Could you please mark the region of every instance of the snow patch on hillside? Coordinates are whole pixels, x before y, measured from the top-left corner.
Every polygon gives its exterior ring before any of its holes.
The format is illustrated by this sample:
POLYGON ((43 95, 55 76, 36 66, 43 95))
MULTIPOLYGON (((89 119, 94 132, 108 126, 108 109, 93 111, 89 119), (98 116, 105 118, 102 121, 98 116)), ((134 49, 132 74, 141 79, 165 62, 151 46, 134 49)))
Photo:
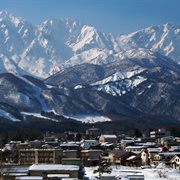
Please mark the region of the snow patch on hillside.
POLYGON ((38 113, 34 113, 22 112, 22 115, 26 116, 27 115, 36 117, 44 119, 53 121, 58 122, 60 122, 58 120, 51 118, 43 116, 42 115, 38 113))
POLYGON ((103 79, 102 84, 99 82, 92 88, 94 90, 101 91, 105 92, 114 96, 120 96, 133 89, 143 82, 147 80, 147 79, 140 76, 138 76, 134 79, 126 79, 114 81, 110 81, 109 79, 105 81, 103 79))
POLYGON ((16 121, 20 121, 20 120, 16 118, 11 114, 1 109, 0 110, 0 116, 9 120, 16 121))
POLYGON ((65 116, 66 118, 70 118, 75 120, 80 121, 83 123, 93 123, 102 122, 111 121, 111 119, 110 119, 107 117, 106 117, 99 115, 88 115, 84 114, 86 115, 80 115, 68 116, 70 117, 65 116))

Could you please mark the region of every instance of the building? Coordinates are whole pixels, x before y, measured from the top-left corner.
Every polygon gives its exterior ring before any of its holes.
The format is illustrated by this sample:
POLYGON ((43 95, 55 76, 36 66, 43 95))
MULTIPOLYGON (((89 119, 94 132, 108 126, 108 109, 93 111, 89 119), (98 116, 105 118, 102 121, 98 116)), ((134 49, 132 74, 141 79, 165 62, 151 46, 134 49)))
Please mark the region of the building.
POLYGON ((29 144, 31 149, 41 149, 44 144, 44 141, 34 140, 35 141, 30 141, 29 144))
POLYGON ((126 159, 133 155, 135 155, 134 153, 130 152, 123 151, 119 150, 115 150, 115 149, 109 152, 109 156, 107 157, 109 157, 109 161, 114 164, 125 165, 126 159))
POLYGON ((164 137, 169 136, 170 136, 170 131, 166 131, 165 129, 158 129, 158 131, 152 131, 150 132, 150 136, 151 138, 155 138, 155 139, 164 137))
POLYGON ((78 157, 77 150, 64 150, 63 153, 63 158, 77 158, 78 157))
POLYGON ((148 147, 146 146, 127 146, 126 149, 127 152, 132 152, 137 154, 141 153, 142 150, 148 147))
POLYGON ((83 140, 82 139, 81 144, 82 149, 86 149, 99 145, 99 142, 96 140, 83 140))
POLYGON ((137 154, 133 155, 126 159, 126 166, 132 166, 137 167, 141 166, 141 154, 137 154))
POLYGON ((1 173, 0 178, 2 180, 15 180, 16 177, 20 177, 19 178, 23 176, 28 176, 28 167, 24 166, 25 167, 18 167, 17 169, 17 166, 13 166, 7 167, 9 166, 4 166, 2 170, 1 168, 0 175, 1 173))
POLYGON ((81 153, 81 158, 84 166, 95 166, 99 164, 100 160, 100 156, 102 152, 102 150, 82 150, 81 153))
POLYGON ((93 139, 101 135, 101 130, 98 128, 93 127, 87 130, 86 131, 86 136, 87 136, 91 139, 93 139))
POLYGON ((70 165, 54 164, 35 164, 29 167, 29 175, 32 176, 40 176, 44 178, 44 179, 48 179, 48 177, 52 177, 54 174, 55 176, 59 175, 59 176, 63 174, 63 176, 68 176, 70 178, 77 178, 82 179, 82 175, 83 176, 80 172, 80 167, 76 165, 70 165))
POLYGON ((157 166, 158 165, 161 163, 163 163, 167 165, 170 165, 170 160, 176 155, 180 155, 180 152, 163 152, 161 153, 160 153, 154 156, 154 158, 152 162, 153 162, 153 164, 157 166))
POLYGON ((162 152, 162 148, 148 148, 144 149, 141 153, 141 157, 142 163, 143 166, 148 165, 154 164, 153 163, 154 156, 161 152, 162 152))
POLYGON ((180 154, 174 156, 173 157, 170 161, 170 166, 175 169, 180 170, 180 154))
POLYGON ((30 144, 27 142, 23 143, 18 144, 18 149, 30 149, 30 144))
POLYGON ((61 163, 61 160, 63 156, 63 150, 51 149, 23 149, 25 150, 20 149, 19 152, 19 165, 24 165, 41 164, 41 163, 52 164, 61 163))
POLYGON ((170 152, 174 152, 175 151, 176 152, 180 152, 180 146, 171 146, 169 149, 170 152))
POLYGON ((60 144, 60 148, 64 150, 75 150, 79 151, 80 149, 80 144, 75 142, 70 142, 66 143, 62 143, 60 144))
POLYGON ((111 143, 115 145, 117 145, 117 136, 113 134, 114 135, 101 135, 99 139, 99 143, 105 143, 106 142, 111 143))

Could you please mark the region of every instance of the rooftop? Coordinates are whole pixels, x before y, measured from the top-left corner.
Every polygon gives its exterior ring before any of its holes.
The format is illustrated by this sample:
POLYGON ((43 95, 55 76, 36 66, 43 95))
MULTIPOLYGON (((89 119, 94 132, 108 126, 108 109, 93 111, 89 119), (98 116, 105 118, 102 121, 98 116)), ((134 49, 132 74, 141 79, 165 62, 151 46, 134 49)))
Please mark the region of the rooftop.
POLYGON ((54 164, 35 164, 29 167, 30 172, 31 171, 50 171, 54 170, 58 171, 59 169, 59 171, 63 170, 72 171, 77 171, 79 170, 79 166, 74 165, 70 165, 54 164))

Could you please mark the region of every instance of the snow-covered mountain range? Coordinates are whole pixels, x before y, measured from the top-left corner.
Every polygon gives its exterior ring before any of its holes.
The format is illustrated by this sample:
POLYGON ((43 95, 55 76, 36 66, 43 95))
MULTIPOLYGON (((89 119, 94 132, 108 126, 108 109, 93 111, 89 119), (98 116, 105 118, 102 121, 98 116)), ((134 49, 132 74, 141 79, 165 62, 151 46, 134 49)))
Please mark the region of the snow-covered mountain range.
POLYGON ((73 19, 54 19, 45 21, 42 25, 36 26, 25 20, 3 11, 4 12, 0 12, 0 68, 1 66, 0 72, 11 72, 15 74, 28 74, 34 76, 34 77, 45 78, 64 68, 83 63, 104 64, 123 59, 127 57, 132 58, 144 57, 148 58, 149 54, 147 51, 158 52, 170 58, 179 63, 180 63, 180 26, 175 26, 171 24, 167 24, 158 26, 153 26, 133 33, 128 35, 116 35, 103 33, 91 26, 85 25, 73 19))
POLYGON ((133 118, 144 117, 162 117, 169 121, 180 121, 180 59, 180 26, 175 26, 171 24, 150 27, 133 33, 128 35, 119 35, 107 34, 100 32, 92 26, 85 25, 73 19, 54 19, 45 21, 42 25, 36 26, 25 20, 4 11, 0 13, 0 74, 0 116, 12 120, 23 120, 30 114, 35 113, 39 115, 49 113, 75 118, 80 117, 93 117, 102 119, 105 115, 109 116, 103 120, 108 120, 112 119, 112 114, 133 118))

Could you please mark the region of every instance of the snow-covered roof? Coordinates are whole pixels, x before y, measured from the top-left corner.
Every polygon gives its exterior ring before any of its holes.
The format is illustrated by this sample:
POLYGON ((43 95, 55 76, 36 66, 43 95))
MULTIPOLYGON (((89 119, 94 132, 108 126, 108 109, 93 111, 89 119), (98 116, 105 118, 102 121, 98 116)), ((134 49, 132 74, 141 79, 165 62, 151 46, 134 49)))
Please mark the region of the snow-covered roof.
POLYGON ((122 177, 121 180, 129 180, 129 178, 127 177, 122 177))
POLYGON ((72 147, 78 146, 80 145, 68 143, 63 143, 65 144, 60 144, 60 147, 67 147, 67 146, 69 147, 74 146, 72 147))
POLYGON ((43 177, 39 176, 23 176, 19 177, 16 177, 15 180, 43 180, 43 177))
POLYGON ((83 142, 99 142, 96 140, 83 140, 83 142))
POLYGON ((63 160, 68 161, 73 161, 71 160, 76 161, 81 161, 81 159, 79 158, 62 158, 62 162, 63 160))
POLYGON ((35 164, 29 167, 29 171, 47 171, 58 170, 56 171, 60 170, 59 171, 63 170, 72 171, 77 171, 79 170, 79 166, 75 165, 70 165, 54 164, 35 164))
POLYGON ((16 168, 2 168, 3 172, 6 173, 27 173, 28 171, 28 167, 18 167, 16 168))
POLYGON ((147 142, 142 144, 145 146, 153 146, 157 144, 154 142, 147 142))
POLYGON ((7 172, 2 174, 5 176, 5 175, 12 176, 27 176, 27 173, 11 173, 7 172))
POLYGON ((48 174, 47 177, 50 178, 67 178, 71 175, 67 174, 48 174))
POLYGON ((78 178, 63 178, 60 180, 78 180, 78 178))
POLYGON ((113 146, 113 143, 105 142, 100 144, 102 145, 100 146, 107 146, 105 147, 113 146))
POLYGON ((77 150, 64 150, 63 152, 65 153, 72 152, 77 152, 77 150))
POLYGON ((94 149, 90 150, 83 150, 80 152, 102 152, 102 150, 98 149, 94 149))
POLYGON ((163 152, 158 154, 161 156, 161 155, 168 156, 180 155, 180 152, 163 152))
POLYGON ((172 149, 176 150, 180 150, 180 146, 171 146, 172 149))
POLYGON ((135 158, 137 156, 134 155, 132 156, 131 156, 125 160, 130 160, 135 158))
POLYGON ((162 148, 147 148, 148 152, 151 152, 149 153, 154 152, 158 152, 156 153, 162 152, 162 148))
POLYGON ((148 148, 146 146, 127 146, 126 149, 139 149, 148 148))
POLYGON ((111 174, 104 173, 106 174, 102 174, 101 177, 115 177, 115 175, 111 174))
POLYGON ((117 138, 117 136, 115 135, 103 135, 105 139, 106 138, 117 138))

